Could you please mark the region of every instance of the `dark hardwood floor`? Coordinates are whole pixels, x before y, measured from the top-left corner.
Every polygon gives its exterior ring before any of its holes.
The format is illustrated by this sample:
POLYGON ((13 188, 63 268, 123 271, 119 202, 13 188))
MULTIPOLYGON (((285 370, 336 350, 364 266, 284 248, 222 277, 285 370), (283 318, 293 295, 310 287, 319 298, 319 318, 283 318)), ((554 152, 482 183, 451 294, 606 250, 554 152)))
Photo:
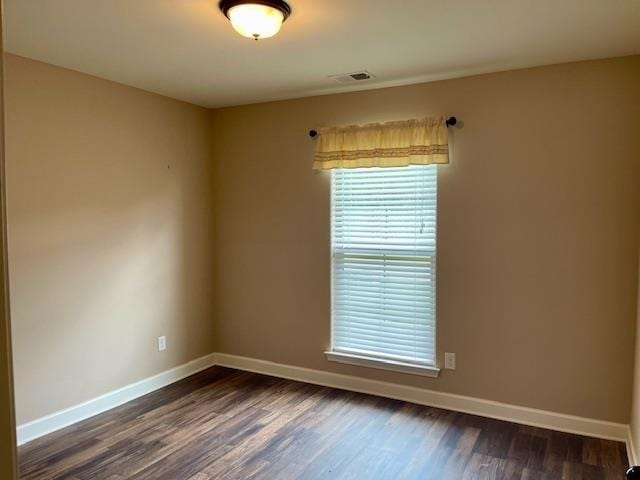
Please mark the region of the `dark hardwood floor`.
POLYGON ((366 395, 353 393, 216 367, 100 415, 29 443, 19 449, 21 479, 117 480, 307 479, 420 479, 457 480, 464 479, 591 480, 595 479, 622 480, 627 462, 624 444, 562 433, 366 395))

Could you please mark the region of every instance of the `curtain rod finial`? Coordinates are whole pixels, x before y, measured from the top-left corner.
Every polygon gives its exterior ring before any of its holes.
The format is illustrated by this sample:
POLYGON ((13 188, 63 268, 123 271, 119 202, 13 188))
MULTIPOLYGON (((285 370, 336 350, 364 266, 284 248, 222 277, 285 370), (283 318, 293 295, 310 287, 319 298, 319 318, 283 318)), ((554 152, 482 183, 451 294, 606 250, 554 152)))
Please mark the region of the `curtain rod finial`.
POLYGON ((454 116, 447 118, 446 123, 447 127, 451 126, 455 126, 457 123, 457 118, 454 116))
POLYGON ((315 138, 318 134, 319 133, 315 130, 311 130, 309 131, 309 135, 311 138, 315 138))

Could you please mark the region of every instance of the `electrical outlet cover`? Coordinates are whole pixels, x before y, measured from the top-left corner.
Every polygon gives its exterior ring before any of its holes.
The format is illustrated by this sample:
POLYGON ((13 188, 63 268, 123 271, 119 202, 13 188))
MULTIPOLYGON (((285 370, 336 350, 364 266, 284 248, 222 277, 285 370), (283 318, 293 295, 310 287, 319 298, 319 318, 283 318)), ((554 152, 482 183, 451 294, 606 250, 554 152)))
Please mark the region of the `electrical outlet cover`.
POLYGON ((445 352, 445 369, 449 369, 454 370, 456 369, 456 355, 455 353, 445 352))

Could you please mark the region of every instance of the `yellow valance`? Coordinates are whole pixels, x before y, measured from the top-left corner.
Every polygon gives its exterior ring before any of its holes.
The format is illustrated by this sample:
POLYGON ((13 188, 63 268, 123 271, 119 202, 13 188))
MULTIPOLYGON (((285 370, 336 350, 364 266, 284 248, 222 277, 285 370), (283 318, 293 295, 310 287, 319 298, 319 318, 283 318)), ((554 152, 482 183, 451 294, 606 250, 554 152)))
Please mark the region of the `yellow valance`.
POLYGON ((445 117, 429 118, 395 122, 369 124, 362 126, 332 127, 320 129, 315 152, 313 168, 317 170, 324 170, 338 168, 381 167, 395 167, 416 164, 439 164, 448 163, 448 135, 445 117))

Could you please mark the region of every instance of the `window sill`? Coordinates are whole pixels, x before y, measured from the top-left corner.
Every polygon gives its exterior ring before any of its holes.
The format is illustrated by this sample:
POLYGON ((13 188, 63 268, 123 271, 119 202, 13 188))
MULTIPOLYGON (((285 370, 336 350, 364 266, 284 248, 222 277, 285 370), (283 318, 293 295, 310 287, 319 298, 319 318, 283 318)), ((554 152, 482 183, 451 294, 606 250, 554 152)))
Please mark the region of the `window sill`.
POLYGON ((440 369, 434 366, 420 365, 390 360, 374 358, 358 355, 346 353, 330 351, 326 351, 325 355, 329 361, 358 366, 362 366, 367 367, 391 371, 435 378, 439 376, 440 369))

